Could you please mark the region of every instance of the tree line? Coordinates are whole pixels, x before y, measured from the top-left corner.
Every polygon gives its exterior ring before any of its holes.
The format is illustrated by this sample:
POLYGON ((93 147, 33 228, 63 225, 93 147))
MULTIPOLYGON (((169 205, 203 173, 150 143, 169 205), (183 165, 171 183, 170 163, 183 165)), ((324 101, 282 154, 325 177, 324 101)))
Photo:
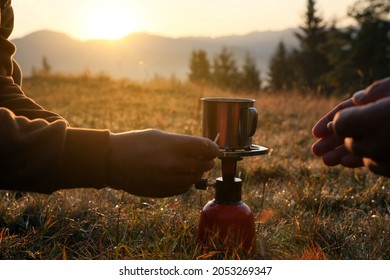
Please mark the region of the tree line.
MULTIPOLYGON (((271 91, 284 91, 297 90, 301 92, 314 92, 324 94, 339 94, 352 91, 366 86, 374 81, 390 75, 390 2, 386 0, 358 0, 347 10, 347 16, 353 18, 356 24, 350 27, 338 28, 335 21, 327 25, 321 17, 314 0, 307 0, 306 9, 303 22, 298 31, 294 34, 299 43, 297 48, 290 49, 281 40, 270 60, 267 75, 266 88, 271 91)), ((259 90, 263 84, 260 78, 260 72, 256 67, 253 57, 247 54, 244 65, 239 70, 231 52, 224 48, 210 63, 204 50, 193 51, 191 56, 189 80, 195 82, 208 82, 222 88, 252 90, 259 90)))
POLYGON ((238 66, 232 52, 225 47, 223 47, 220 53, 216 55, 211 64, 205 51, 200 49, 198 50, 193 50, 190 61, 190 69, 189 80, 196 83, 209 83, 221 88, 236 90, 247 90, 256 91, 260 89, 261 85, 260 72, 256 65, 253 57, 248 53, 246 55, 245 62, 241 69, 238 66))

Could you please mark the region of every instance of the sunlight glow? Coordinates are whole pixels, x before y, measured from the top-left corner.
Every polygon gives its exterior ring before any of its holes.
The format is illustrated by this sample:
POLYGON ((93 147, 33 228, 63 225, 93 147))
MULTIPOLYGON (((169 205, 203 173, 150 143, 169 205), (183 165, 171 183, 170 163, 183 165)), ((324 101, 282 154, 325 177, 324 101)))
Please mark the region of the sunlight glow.
POLYGON ((117 4, 107 2, 107 4, 103 4, 95 7, 86 18, 86 24, 85 37, 87 38, 104 39, 113 40, 121 38, 132 32, 136 31, 136 24, 135 19, 128 9, 117 4))

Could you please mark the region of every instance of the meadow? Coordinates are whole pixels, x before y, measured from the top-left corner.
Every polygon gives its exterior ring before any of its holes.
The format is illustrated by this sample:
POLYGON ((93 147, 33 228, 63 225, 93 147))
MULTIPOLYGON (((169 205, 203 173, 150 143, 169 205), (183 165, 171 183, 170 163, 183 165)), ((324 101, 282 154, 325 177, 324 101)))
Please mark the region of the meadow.
MULTIPOLYGON (((313 156, 309 148, 315 140, 311 135, 311 128, 320 117, 349 94, 342 97, 324 97, 317 95, 302 95, 292 92, 271 93, 263 92, 232 92, 210 87, 203 87, 174 79, 156 79, 146 82, 137 82, 129 80, 115 80, 105 76, 78 75, 26 78, 23 86, 26 93, 46 109, 54 111, 66 118, 71 126, 94 128, 106 128, 116 132, 136 129, 155 128, 172 132, 201 135, 200 119, 201 111, 199 99, 203 96, 234 96, 255 98, 260 117, 259 127, 254 137, 254 143, 269 147, 270 153, 261 157, 246 158, 237 165, 243 183, 243 199, 255 215, 257 243, 256 250, 252 255, 243 255, 237 248, 216 246, 200 247, 195 240, 200 212, 204 204, 213 198, 213 188, 205 191, 192 189, 184 195, 161 199, 142 198, 110 188, 61 190, 49 195, 0 191, 0 259, 244 259, 390 259, 390 183, 388 179, 371 174, 364 169, 350 169, 324 166, 321 160, 313 156)), ((213 178, 220 176, 219 161, 209 176, 213 178)))

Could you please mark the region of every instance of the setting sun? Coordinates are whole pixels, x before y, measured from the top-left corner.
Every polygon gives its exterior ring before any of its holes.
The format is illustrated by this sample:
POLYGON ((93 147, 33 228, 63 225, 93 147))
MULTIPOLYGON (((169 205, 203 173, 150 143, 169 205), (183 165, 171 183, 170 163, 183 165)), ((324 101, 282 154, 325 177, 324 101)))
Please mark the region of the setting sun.
POLYGON ((86 17, 86 24, 85 37, 99 39, 104 39, 113 40, 121 38, 134 31, 135 31, 136 25, 134 17, 129 10, 123 7, 118 4, 108 3, 96 7, 90 11, 90 12, 86 17))

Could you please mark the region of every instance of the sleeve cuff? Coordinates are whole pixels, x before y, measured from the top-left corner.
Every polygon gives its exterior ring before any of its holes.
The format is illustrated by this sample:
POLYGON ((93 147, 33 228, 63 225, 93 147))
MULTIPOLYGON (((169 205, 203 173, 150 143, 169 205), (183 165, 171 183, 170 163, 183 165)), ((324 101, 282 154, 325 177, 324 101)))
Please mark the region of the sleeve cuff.
POLYGON ((90 187, 96 187, 94 188, 104 187, 107 181, 107 174, 109 151, 109 146, 110 132, 107 130, 96 130, 88 129, 68 128, 66 134, 62 157, 61 157, 58 170, 56 184, 61 188, 65 187, 69 188, 90 187))

